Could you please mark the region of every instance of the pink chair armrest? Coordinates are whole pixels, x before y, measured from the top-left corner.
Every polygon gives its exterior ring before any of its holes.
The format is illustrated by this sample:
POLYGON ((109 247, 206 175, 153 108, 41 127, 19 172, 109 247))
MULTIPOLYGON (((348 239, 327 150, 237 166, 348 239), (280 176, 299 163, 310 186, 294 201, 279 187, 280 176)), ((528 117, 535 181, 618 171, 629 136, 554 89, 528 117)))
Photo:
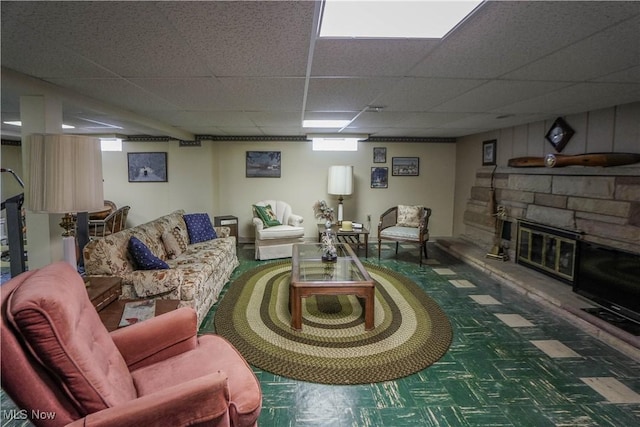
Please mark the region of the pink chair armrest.
POLYGON ((96 412, 74 422, 68 426, 84 426, 105 427, 110 426, 133 427, 157 425, 180 426, 196 424, 209 421, 211 425, 228 425, 229 394, 227 376, 221 371, 216 372, 158 392, 143 396, 120 405, 96 412))
POLYGON ((111 332, 111 337, 122 355, 130 370, 134 370, 142 367, 194 349, 197 345, 197 317, 195 311, 191 308, 184 307, 133 325, 111 332))

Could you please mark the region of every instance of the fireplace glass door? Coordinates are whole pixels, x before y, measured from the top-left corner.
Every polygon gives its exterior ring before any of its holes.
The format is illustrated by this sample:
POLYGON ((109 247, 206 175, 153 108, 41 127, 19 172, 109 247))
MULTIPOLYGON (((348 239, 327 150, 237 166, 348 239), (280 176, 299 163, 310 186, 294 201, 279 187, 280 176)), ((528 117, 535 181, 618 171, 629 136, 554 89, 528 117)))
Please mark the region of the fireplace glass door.
POLYGON ((570 232, 523 221, 518 222, 517 263, 528 266, 571 284, 574 280, 575 260, 576 256, 577 234, 570 232))

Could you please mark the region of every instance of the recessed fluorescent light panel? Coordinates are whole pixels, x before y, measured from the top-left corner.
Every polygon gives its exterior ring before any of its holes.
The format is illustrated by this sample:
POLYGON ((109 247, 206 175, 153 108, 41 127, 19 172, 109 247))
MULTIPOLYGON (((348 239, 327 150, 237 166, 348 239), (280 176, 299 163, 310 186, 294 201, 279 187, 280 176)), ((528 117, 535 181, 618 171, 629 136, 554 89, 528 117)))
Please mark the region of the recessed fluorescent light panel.
POLYGON ((118 138, 100 138, 101 146, 101 151, 122 151, 122 139, 118 138))
POLYGON ((329 137, 313 137, 312 140, 312 147, 313 151, 357 151, 358 147, 358 140, 362 138, 344 137, 337 137, 333 138, 329 137))
POLYGON ((320 33, 320 37, 381 38, 442 38, 454 28, 472 12, 482 1, 451 0, 447 1, 423 0, 399 0, 395 1, 373 0, 325 0, 320 33))
POLYGON ((350 120, 303 120, 303 128, 341 128, 348 125, 350 122, 350 120))
MULTIPOLYGON (((10 125, 18 126, 21 127, 21 121, 4 121, 3 123, 10 125)), ((62 129, 72 129, 76 128, 74 126, 62 124, 62 129)))

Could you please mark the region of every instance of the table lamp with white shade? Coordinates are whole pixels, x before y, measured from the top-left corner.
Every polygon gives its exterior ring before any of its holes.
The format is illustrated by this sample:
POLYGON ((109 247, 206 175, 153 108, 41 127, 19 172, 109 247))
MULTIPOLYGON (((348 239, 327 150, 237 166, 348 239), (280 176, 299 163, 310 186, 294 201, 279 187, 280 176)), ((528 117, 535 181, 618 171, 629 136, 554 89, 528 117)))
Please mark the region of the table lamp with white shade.
POLYGON ((337 165, 329 167, 328 182, 328 194, 339 196, 339 201, 337 213, 337 219, 339 224, 342 223, 343 217, 343 196, 350 195, 353 193, 353 166, 341 165, 337 165))
POLYGON ((51 134, 35 134, 29 136, 30 164, 30 176, 27 208, 35 212, 65 214, 60 225, 64 230, 63 237, 64 259, 77 269, 74 213, 100 210, 104 205, 102 163, 100 142, 98 138, 75 135, 51 134))

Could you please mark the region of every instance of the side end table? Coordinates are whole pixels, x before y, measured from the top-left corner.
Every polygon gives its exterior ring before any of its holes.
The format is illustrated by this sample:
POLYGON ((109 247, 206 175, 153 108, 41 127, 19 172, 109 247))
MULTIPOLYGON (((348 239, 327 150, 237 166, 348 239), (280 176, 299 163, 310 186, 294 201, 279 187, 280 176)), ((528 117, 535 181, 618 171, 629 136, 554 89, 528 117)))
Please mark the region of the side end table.
POLYGON ((87 292, 92 303, 98 312, 104 309, 108 305, 119 298, 122 292, 121 278, 114 276, 87 276, 84 279, 87 292))
POLYGON ((236 244, 238 244, 238 217, 231 215, 226 215, 222 216, 214 216, 214 226, 224 226, 230 228, 230 235, 235 236, 236 240, 236 244))

